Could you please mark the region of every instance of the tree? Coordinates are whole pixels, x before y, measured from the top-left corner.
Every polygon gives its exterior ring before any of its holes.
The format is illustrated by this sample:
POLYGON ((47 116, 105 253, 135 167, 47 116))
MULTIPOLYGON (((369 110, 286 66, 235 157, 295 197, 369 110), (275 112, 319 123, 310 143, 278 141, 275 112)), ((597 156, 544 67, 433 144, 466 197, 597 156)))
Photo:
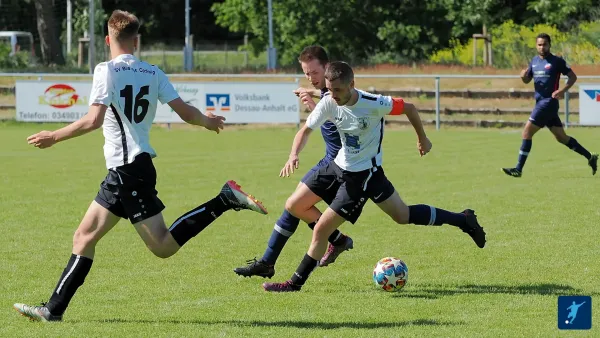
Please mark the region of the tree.
POLYGON ((528 1, 527 9, 534 11, 536 15, 531 17, 528 21, 529 24, 538 24, 542 23, 551 25, 555 25, 565 31, 578 26, 581 21, 594 21, 600 19, 600 7, 594 5, 594 0, 536 0, 534 1, 528 1))
POLYGON ((65 65, 65 59, 63 55, 57 23, 53 11, 53 0, 34 0, 37 20, 37 27, 40 39, 40 44, 43 63, 47 65, 51 64, 60 65, 65 65))

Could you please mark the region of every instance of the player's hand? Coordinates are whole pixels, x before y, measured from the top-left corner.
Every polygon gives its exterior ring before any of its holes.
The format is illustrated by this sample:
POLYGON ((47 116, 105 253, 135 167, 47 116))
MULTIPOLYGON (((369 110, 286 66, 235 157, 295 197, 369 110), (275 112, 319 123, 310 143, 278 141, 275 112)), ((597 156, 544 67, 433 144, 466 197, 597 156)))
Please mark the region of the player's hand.
POLYGON ((31 144, 38 148, 42 149, 50 147, 56 143, 56 140, 54 136, 54 133, 50 131, 42 131, 40 132, 30 136, 27 138, 28 144, 31 144))
POLYGON ((304 88, 301 87, 295 90, 294 89, 294 94, 300 98, 301 102, 305 105, 312 111, 316 105, 312 97, 311 91, 308 90, 304 88))
POLYGON ((423 139, 419 139, 417 143, 417 147, 419 151, 421 157, 427 154, 431 150, 432 146, 432 144, 430 140, 426 137, 423 139))
POLYGON ((226 120, 225 117, 212 114, 211 112, 206 112, 207 119, 205 127, 205 128, 209 130, 214 131, 218 134, 224 127, 224 121, 226 120))
POLYGON ((552 98, 557 99, 561 97, 563 93, 564 92, 560 89, 555 91, 552 94, 552 98))
POLYGON ((529 69, 530 68, 526 68, 522 70, 520 74, 521 79, 522 78, 525 78, 529 69))
POLYGON ((299 159, 297 155, 290 155, 289 159, 288 160, 280 172, 280 177, 288 177, 291 175, 290 174, 294 173, 294 169, 298 169, 299 165, 299 159))

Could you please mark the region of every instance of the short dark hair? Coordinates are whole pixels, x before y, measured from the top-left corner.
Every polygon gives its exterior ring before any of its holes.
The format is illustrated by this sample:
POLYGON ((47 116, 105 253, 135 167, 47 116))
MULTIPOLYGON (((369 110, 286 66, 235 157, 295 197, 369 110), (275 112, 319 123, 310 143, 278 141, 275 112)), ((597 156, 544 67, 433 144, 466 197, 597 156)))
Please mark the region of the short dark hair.
POLYGON ((345 83, 349 83, 354 80, 354 73, 352 69, 348 63, 341 61, 336 61, 328 64, 328 65, 325 71, 325 79, 330 80, 328 81, 333 81, 338 79, 345 83))
POLYGON ((131 39, 137 36, 140 27, 140 23, 137 17, 132 13, 120 10, 116 10, 112 12, 112 13, 108 21, 108 28, 110 35, 113 35, 115 39, 119 41, 123 41, 131 39))
POLYGON ((551 44, 551 36, 550 38, 549 34, 545 33, 541 33, 537 35, 536 40, 540 38, 544 39, 549 43, 547 44, 551 44))
POLYGON ((324 48, 320 46, 316 45, 312 45, 304 48, 300 54, 298 58, 298 62, 309 62, 315 59, 318 60, 321 65, 326 65, 329 61, 328 55, 324 48))

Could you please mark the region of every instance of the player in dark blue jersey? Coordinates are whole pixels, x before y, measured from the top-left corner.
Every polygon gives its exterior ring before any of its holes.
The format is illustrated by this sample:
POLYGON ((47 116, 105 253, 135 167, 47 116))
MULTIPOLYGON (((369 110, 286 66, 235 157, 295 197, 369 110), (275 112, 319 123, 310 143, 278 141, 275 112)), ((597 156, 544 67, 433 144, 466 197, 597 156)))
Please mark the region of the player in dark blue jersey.
MULTIPOLYGON (((265 252, 262 258, 258 260, 255 258, 248 261, 248 265, 234 269, 236 274, 248 277, 253 276, 258 276, 271 278, 275 274, 274 265, 287 241, 297 228, 300 220, 285 210, 276 223, 265 252)), ((316 89, 320 91, 319 98, 329 94, 325 84, 325 69, 329 61, 326 51, 321 46, 309 46, 302 51, 298 59, 307 78, 316 89)), ((333 122, 328 121, 321 126, 321 133, 325 141, 326 151, 325 156, 302 178, 302 182, 320 168, 333 161, 341 147, 341 140, 337 128, 333 122)), ((326 266, 334 262, 341 253, 353 248, 353 240, 337 230, 329 238, 329 248, 319 263, 320 266, 326 266)), ((313 99, 312 91, 302 88, 298 88, 295 93, 306 106, 312 111, 316 105, 313 99)), ((308 226, 313 230, 317 220, 308 226)))
POLYGON ((559 107, 559 98, 575 84, 577 77, 562 57, 554 55, 550 52, 551 39, 548 34, 542 33, 537 36, 536 43, 538 54, 531 61, 528 67, 521 72, 521 78, 524 83, 528 83, 534 80, 535 96, 536 104, 522 134, 522 143, 519 153, 518 162, 515 168, 501 168, 504 173, 513 177, 521 177, 526 160, 532 147, 532 140, 534 133, 547 126, 558 141, 587 159, 589 165, 592 169, 592 174, 595 175, 597 168, 598 154, 592 154, 579 144, 576 139, 566 134, 558 113, 559 107), (559 89, 561 74, 569 77, 567 83, 563 88, 559 89))

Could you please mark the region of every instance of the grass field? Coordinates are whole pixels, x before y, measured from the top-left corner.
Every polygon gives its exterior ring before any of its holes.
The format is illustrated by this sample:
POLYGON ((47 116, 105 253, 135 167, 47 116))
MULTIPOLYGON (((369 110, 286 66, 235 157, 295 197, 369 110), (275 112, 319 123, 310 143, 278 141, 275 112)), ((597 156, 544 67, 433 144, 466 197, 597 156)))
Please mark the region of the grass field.
MULTIPOLYGON (((428 227, 395 224, 369 202, 357 225, 343 224, 342 231, 354 237, 355 249, 342 255, 334 265, 316 270, 301 293, 269 294, 261 289, 262 279, 243 279, 231 271, 256 255, 260 257, 286 199, 303 173, 323 155, 322 140, 315 134, 301 159, 300 173, 289 179, 278 178, 279 169, 286 159, 295 130, 270 128, 257 130, 232 128, 219 135, 192 129, 153 129, 152 142, 159 155, 155 162, 159 174, 157 191, 167 206, 164 216, 168 222, 214 196, 227 179, 236 179, 245 190, 261 198, 271 213, 265 216, 246 211, 228 212, 186 245, 177 255, 165 261, 152 256, 129 223, 123 220, 98 244, 94 266, 65 316, 65 323, 30 323, 10 308, 14 302, 36 303, 47 300, 70 254, 72 234, 105 174, 100 131, 43 151, 26 145, 26 137, 42 128, 55 128, 59 125, 5 123, 0 124, 0 183, 1 227, 6 235, 0 239, 0 288, 3 298, 0 314, 0 336, 123 337, 257 336, 262 337, 366 337, 389 336, 418 337, 526 337, 599 336, 598 325, 585 332, 562 332, 557 329, 557 296, 562 295, 589 295, 599 300, 598 227, 600 177, 593 177, 583 158, 556 142, 546 130, 537 135, 522 179, 506 178, 498 168, 515 164, 521 137, 517 130, 451 129, 428 133, 434 145, 432 153, 420 159, 415 148, 415 133, 407 127, 389 131, 383 141, 385 171, 408 204, 425 203, 456 211, 474 207, 489 239, 485 249, 478 249, 470 238, 452 226, 428 227), (400 293, 388 293, 375 289, 370 274, 378 259, 395 255, 405 260, 410 270, 408 284, 400 293)), ((302 224, 280 256, 274 281, 289 279, 310 243, 310 230, 302 224)), ((568 130, 584 145, 598 151, 600 135, 593 129, 568 130)), ((593 305, 593 316, 598 320, 600 307, 593 305)))

